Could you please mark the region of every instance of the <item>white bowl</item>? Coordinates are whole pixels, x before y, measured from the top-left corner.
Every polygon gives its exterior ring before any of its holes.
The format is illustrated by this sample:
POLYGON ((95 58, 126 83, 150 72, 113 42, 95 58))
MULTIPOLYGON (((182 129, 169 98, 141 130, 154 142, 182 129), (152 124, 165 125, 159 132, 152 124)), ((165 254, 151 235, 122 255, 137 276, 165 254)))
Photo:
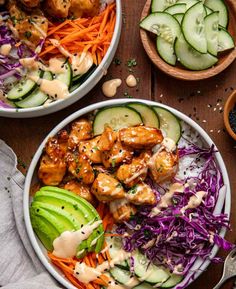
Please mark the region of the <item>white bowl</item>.
MULTIPOLYGON (((177 117, 185 122, 198 132, 206 146, 212 147, 213 142, 206 132, 194 121, 184 114, 170 107, 155 102, 143 100, 116 99, 93 104, 74 113, 57 125, 48 135, 41 144, 35 154, 28 171, 26 178, 24 192, 24 217, 27 230, 31 243, 37 255, 44 266, 52 275, 56 279, 67 288, 72 289, 77 289, 68 280, 64 278, 62 273, 54 266, 50 262, 47 256, 47 252, 33 231, 30 219, 29 210, 30 203, 31 201, 29 192, 32 184, 37 180, 37 175, 36 171, 38 166, 39 161, 48 138, 57 134, 63 128, 76 119, 86 114, 98 109, 113 105, 122 105, 125 103, 137 101, 145 103, 149 105, 156 105, 167 109, 174 113, 177 117)), ((223 176, 224 183, 227 189, 225 197, 222 200, 221 205, 224 213, 230 215, 231 200, 230 183, 225 165, 220 153, 218 151, 215 156, 215 157, 223 176)), ((194 265, 195 270, 199 269, 195 274, 192 281, 190 283, 198 277, 206 268, 211 263, 208 260, 204 262, 197 260, 194 265)), ((218 246, 214 246, 211 253, 211 257, 215 256, 218 250, 218 246)), ((227 229, 223 228, 219 234, 223 237, 225 234, 227 229)), ((186 277, 185 280, 180 284, 186 282, 186 277)), ((177 284, 176 289, 179 288, 177 284)))
POLYGON ((119 42, 121 33, 122 21, 122 13, 121 0, 116 0, 116 23, 114 31, 112 40, 109 48, 105 56, 100 64, 95 71, 79 88, 72 92, 68 98, 54 102, 46 106, 43 105, 38 107, 21 109, 15 108, 0 108, 0 117, 19 118, 28 118, 41 116, 49 114, 60 110, 67 107, 80 99, 90 92, 94 87, 101 79, 107 72, 107 70, 111 63, 113 59, 117 49, 119 42))

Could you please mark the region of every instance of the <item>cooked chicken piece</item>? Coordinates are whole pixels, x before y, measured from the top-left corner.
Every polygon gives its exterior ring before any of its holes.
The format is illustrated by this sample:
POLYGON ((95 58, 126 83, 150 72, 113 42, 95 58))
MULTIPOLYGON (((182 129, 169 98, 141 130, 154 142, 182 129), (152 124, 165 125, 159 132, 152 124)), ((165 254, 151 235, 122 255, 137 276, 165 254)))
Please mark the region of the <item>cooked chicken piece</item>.
POLYGON ((49 138, 45 146, 45 150, 47 154, 52 160, 56 161, 62 159, 63 161, 67 151, 68 137, 68 135, 67 131, 63 130, 58 133, 56 137, 49 138))
POLYGON ((65 18, 68 16, 70 7, 71 7, 71 0, 45 0, 44 3, 45 10, 50 16, 57 17, 65 18))
POLYGON ((163 136, 161 131, 155 128, 148 127, 144 126, 138 126, 134 127, 130 127, 121 129, 119 132, 121 142, 125 145, 131 147, 135 149, 150 149, 154 147, 156 145, 161 143, 163 139, 163 136))
POLYGON ((136 184, 141 181, 144 181, 146 178, 148 170, 148 162, 152 154, 148 152, 144 152, 139 155, 141 156, 135 157, 133 158, 131 163, 129 164, 124 164, 119 167, 116 175, 119 180, 127 186, 130 187, 134 186, 136 184))
POLYGON ((98 143, 100 139, 100 136, 99 136, 89 140, 85 141, 81 141, 79 144, 79 151, 81 154, 85 154, 91 161, 93 163, 101 163, 101 153, 98 147, 98 143))
POLYGON ((151 158, 149 162, 149 167, 151 174, 152 178, 158 183, 165 182, 163 181, 171 180, 176 174, 178 170, 178 168, 179 154, 177 149, 173 151, 168 151, 164 148, 166 147, 161 147, 151 158))
POLYGON ((66 160, 68 167, 68 171, 80 181, 83 183, 88 185, 89 184, 93 183, 94 179, 94 173, 91 163, 87 157, 88 156, 83 155, 79 155, 75 153, 68 152, 66 156, 66 160))
POLYGON ((107 126, 106 127, 100 138, 99 142, 98 143, 98 147, 100 151, 107 151, 111 150, 114 144, 117 139, 118 135, 117 132, 113 131, 113 129, 111 127, 107 126))
POLYGON ((63 178, 66 172, 66 165, 65 161, 61 159, 55 160, 55 161, 45 154, 42 158, 40 162, 40 166, 38 172, 38 176, 41 181, 46 185, 50 185, 54 186, 59 185, 63 178))
POLYGON ((155 194, 149 185, 145 184, 147 183, 140 182, 132 187, 126 194, 126 198, 132 203, 136 205, 153 205, 157 202, 155 194))
POLYGON ((91 193, 88 186, 85 185, 75 180, 70 180, 72 181, 68 181, 64 186, 64 189, 68 190, 75 193, 81 197, 85 199, 89 202, 93 204, 95 203, 94 197, 91 193))
POLYGON ((99 201, 108 202, 116 199, 120 199, 124 197, 125 193, 123 188, 122 186, 115 178, 108 174, 103 173, 99 173, 93 184, 91 189, 93 194, 94 194, 99 201))
POLYGON ((21 3, 25 6, 29 8, 33 8, 38 6, 40 4, 40 0, 20 0, 21 3))
POLYGON ((76 121, 72 124, 72 128, 69 135, 68 145, 70 149, 74 149, 79 145, 80 141, 92 139, 92 123, 86 119, 81 119, 77 121, 76 121))
POLYGON ((46 38, 48 27, 48 21, 46 17, 42 14, 41 10, 36 10, 32 12, 28 15, 17 6, 16 1, 12 0, 13 1, 9 1, 8 8, 11 17, 9 20, 9 26, 15 36, 23 41, 27 45, 34 50, 38 46, 42 39, 46 38))
POLYGON ((128 200, 123 198, 123 199, 112 201, 110 204, 110 210, 112 214, 114 219, 117 223, 121 223, 129 220, 131 216, 135 215, 137 211, 136 207, 134 205, 130 204, 128 200))
POLYGON ((131 161, 133 154, 133 150, 124 146, 119 140, 116 140, 111 150, 102 152, 101 156, 103 165, 107 168, 113 168, 122 163, 127 163, 131 161))
POLYGON ((99 12, 100 4, 100 0, 71 0, 70 15, 71 13, 74 17, 79 18, 83 16, 84 17, 91 17, 97 15, 99 12))

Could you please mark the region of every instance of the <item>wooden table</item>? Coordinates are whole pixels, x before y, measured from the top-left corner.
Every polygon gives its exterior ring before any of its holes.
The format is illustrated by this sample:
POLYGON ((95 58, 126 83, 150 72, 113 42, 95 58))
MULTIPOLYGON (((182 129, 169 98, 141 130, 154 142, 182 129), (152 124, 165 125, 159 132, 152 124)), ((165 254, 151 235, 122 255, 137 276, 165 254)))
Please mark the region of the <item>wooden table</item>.
MULTIPOLYGON (((176 80, 169 77, 154 68, 146 55, 140 41, 138 23, 145 0, 123 0, 123 31, 120 44, 116 56, 121 61, 120 65, 113 63, 108 72, 106 79, 119 77, 124 80, 130 73, 127 61, 131 59, 136 59, 137 66, 132 68, 134 75, 140 79, 139 84, 137 88, 128 88, 124 82, 118 91, 117 98, 131 96, 135 98, 149 99, 167 104, 183 112, 199 123, 210 135, 218 147, 224 159, 231 179, 232 199, 232 213, 231 217, 232 231, 227 234, 227 238, 233 243, 236 238, 236 194, 236 180, 235 175, 236 163, 236 144, 228 135, 224 130, 222 109, 225 101, 234 88, 236 89, 236 62, 224 72, 212 79, 198 82, 185 82, 176 80)), ((34 119, 12 119, 0 118, 0 137, 10 145, 18 156, 21 170, 25 172, 38 146, 51 129, 59 122, 72 113, 83 107, 106 99, 101 92, 101 84, 104 80, 94 88, 92 92, 81 100, 64 110, 54 114, 34 119)), ((213 264, 189 288, 194 289, 212 289, 221 276, 222 264, 213 264)), ((222 288, 232 288, 229 283, 222 288)), ((224 257, 224 252, 219 254, 224 257)))

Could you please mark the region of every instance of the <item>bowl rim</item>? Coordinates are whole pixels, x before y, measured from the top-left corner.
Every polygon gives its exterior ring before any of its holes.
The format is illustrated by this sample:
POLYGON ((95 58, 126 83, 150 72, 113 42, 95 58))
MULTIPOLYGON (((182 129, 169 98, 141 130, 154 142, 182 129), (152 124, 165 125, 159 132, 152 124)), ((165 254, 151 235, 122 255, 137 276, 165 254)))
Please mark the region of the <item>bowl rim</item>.
MULTIPOLYGON (((77 289, 70 282, 63 278, 62 274, 58 273, 51 263, 50 265, 48 258, 44 254, 40 247, 35 234, 32 228, 29 214, 30 192, 30 188, 32 179, 39 160, 43 151, 43 149, 49 137, 54 136, 59 131, 76 119, 95 110, 114 105, 123 105, 130 102, 141 102, 145 104, 158 106, 169 110, 199 133, 201 137, 209 147, 214 143, 205 130, 193 120, 183 113, 169 106, 152 101, 139 99, 115 99, 92 104, 75 112, 63 120, 52 130, 48 134, 39 146, 30 164, 26 177, 24 189, 23 202, 24 219, 28 236, 36 254, 41 262, 50 274, 58 281, 67 288, 72 289, 77 289)), ((220 152, 217 150, 215 157, 223 176, 224 183, 226 186, 226 193, 224 201, 224 211, 230 218, 231 204, 231 196, 230 183, 226 167, 220 152)), ((195 280, 208 266, 210 264, 210 260, 200 261, 198 268, 202 268, 190 278, 189 284, 195 280)), ((215 256, 219 248, 215 245, 212 249, 211 254, 211 259, 215 256)), ((222 228, 219 234, 223 237, 226 233, 226 228, 222 228)))
POLYGON ((231 108, 231 104, 234 100, 234 104, 236 105, 236 89, 228 98, 225 104, 224 109, 224 123, 227 131, 234 140, 236 141, 236 134, 232 129, 229 120, 229 115, 231 108))
MULTIPOLYGON (((149 58, 156 67, 166 74, 172 77, 180 80, 191 81, 196 81, 201 80, 208 79, 217 75, 223 71, 231 65, 235 61, 236 57, 236 46, 234 49, 227 51, 227 59, 221 63, 217 63, 212 67, 204 70, 196 71, 189 70, 183 67, 182 69, 176 70, 178 67, 170 65, 163 60, 160 56, 156 50, 155 59, 151 57, 149 51, 151 51, 151 47, 148 39, 150 39, 149 32, 145 30, 140 27, 140 37, 145 51, 149 58)), ((151 7, 151 0, 147 0, 142 11, 140 21, 145 18, 148 14, 147 13, 151 7)), ((236 5, 233 1, 235 0, 226 0, 226 1, 231 1, 236 10, 236 5)), ((229 11, 229 5, 227 5, 229 11)), ((234 41, 235 43, 235 38, 234 41)))
POLYGON ((121 0, 115 0, 116 6, 116 22, 111 43, 102 61, 96 69, 88 79, 79 87, 71 93, 68 98, 55 101, 50 104, 46 106, 42 105, 37 107, 27 108, 4 108, 0 107, 0 116, 5 117, 18 118, 18 117, 22 118, 42 116, 48 114, 55 112, 67 107, 80 99, 89 93, 107 72, 107 70, 111 63, 116 52, 119 42, 121 33, 122 21, 122 7, 121 0))

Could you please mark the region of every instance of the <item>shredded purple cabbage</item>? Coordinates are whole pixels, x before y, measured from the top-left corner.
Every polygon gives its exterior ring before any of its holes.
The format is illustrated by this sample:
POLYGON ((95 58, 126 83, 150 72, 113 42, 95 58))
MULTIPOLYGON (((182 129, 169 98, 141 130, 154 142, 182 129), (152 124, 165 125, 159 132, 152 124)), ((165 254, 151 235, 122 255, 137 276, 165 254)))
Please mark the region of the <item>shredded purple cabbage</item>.
MULTIPOLYGON (((12 77, 12 82, 9 83, 13 85, 16 82, 22 77, 20 72, 16 69, 22 67, 19 60, 22 58, 31 57, 35 57, 38 55, 24 44, 22 44, 15 48, 16 43, 19 41, 13 34, 6 22, 3 21, 0 25, 0 46, 6 44, 10 44, 12 47, 11 53, 8 55, 0 55, 0 89, 5 95, 11 87, 8 82, 7 84, 3 81, 6 80, 10 77, 12 77)), ((8 12, 1 12, 1 16, 3 17, 3 20, 9 18, 8 12)), ((3 99, 0 103, 0 107, 7 108, 12 107, 9 105, 4 103, 3 99)))
MULTIPOLYGON (((179 149, 181 159, 186 156, 193 155, 197 158, 203 158, 203 162, 202 169, 198 176, 193 178, 186 178, 184 183, 191 185, 185 186, 184 193, 175 193, 172 201, 172 205, 165 209, 155 216, 150 215, 152 208, 151 206, 142 207, 136 215, 128 222, 119 226, 116 231, 120 234, 128 233, 129 236, 123 239, 123 243, 124 249, 130 252, 136 249, 140 250, 153 262, 159 264, 164 264, 172 272, 185 276, 189 271, 191 267, 198 257, 204 260, 208 259, 212 249, 215 244, 226 250, 232 249, 233 245, 218 235, 223 226, 229 229, 229 224, 228 215, 221 213, 214 216, 214 209, 221 189, 224 185, 222 175, 214 159, 215 149, 213 145, 210 149, 202 149, 191 143, 189 146, 179 149), (196 208, 186 210, 183 215, 180 209, 187 205, 191 196, 195 195, 199 191, 206 191, 207 195, 202 203, 196 208)), ((163 188, 156 186, 156 190, 159 190, 159 195, 163 195, 163 188)), ((196 162, 192 162, 191 167, 197 166, 196 162)), ((215 258, 211 261, 219 262, 219 258, 215 258)))

